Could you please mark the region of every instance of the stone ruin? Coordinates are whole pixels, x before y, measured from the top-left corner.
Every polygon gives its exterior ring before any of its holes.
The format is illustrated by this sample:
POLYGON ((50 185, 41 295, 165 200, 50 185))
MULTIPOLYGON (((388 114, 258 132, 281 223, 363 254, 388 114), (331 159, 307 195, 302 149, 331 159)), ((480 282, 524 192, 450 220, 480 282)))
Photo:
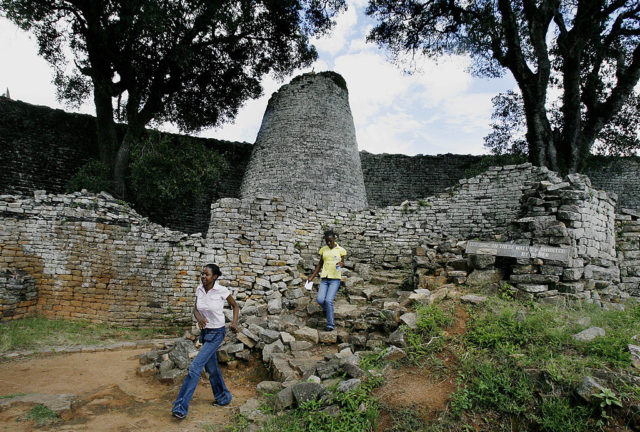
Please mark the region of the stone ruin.
POLYGON ((286 197, 291 201, 299 201, 306 205, 327 209, 360 210, 367 206, 365 187, 346 84, 341 76, 332 72, 305 74, 296 78, 271 96, 241 185, 241 198, 246 199, 258 196, 286 197))
MULTIPOLYGON (((345 90, 329 76, 303 76, 272 97, 244 184, 242 199, 222 198, 211 205, 211 221, 206 235, 188 235, 151 222, 106 193, 49 194, 39 190, 32 196, 0 195, 0 312, 4 321, 38 314, 53 318, 85 319, 133 326, 163 326, 169 323, 192 324, 193 294, 201 266, 210 261, 221 265, 222 283, 230 288, 241 308, 240 333, 231 334, 219 351, 220 361, 235 366, 256 356, 270 366, 276 383, 262 385, 281 394, 283 407, 304 399, 297 380, 308 379, 326 385, 342 374, 358 381, 358 358, 364 352, 392 346, 387 354, 401 357, 404 342, 399 325, 415 326, 412 303, 431 304, 444 298, 458 298, 460 283, 487 291, 509 289, 519 297, 560 305, 592 302, 606 308, 624 308, 624 301, 640 299, 640 213, 622 209, 617 215, 616 196, 592 188, 590 180, 581 174, 564 178, 544 168, 525 165, 494 167, 475 177, 461 180, 448 190, 423 199, 403 202, 401 205, 368 209, 357 161, 357 148, 345 90), (316 330, 323 322, 322 310, 301 286, 317 261, 323 230, 331 228, 338 233, 338 242, 347 249, 347 272, 334 307, 338 326, 334 333, 316 330), (322 178, 326 166, 336 167, 339 175, 328 183, 329 191, 304 182, 311 170, 313 177, 322 178), (297 101, 311 97, 319 101, 308 114, 314 120, 307 123, 298 117, 297 101), (310 349, 317 344, 338 344, 339 352, 315 358, 310 349), (332 181, 354 183, 344 193, 335 194, 332 181), (301 151, 307 141, 316 155, 301 151), (325 106, 318 94, 334 102, 325 106), (322 126, 309 135, 303 132, 322 126)), ((171 382, 181 378, 193 355, 195 331, 144 356, 140 373, 171 382)), ((481 301, 478 297, 462 297, 461 301, 481 301)))

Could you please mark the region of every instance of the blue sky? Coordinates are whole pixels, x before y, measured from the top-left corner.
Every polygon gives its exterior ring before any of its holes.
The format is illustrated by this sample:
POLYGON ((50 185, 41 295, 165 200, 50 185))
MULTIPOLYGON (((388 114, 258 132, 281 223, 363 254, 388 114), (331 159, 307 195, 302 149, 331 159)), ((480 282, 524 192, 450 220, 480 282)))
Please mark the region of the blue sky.
MULTIPOLYGON (((264 97, 245 103, 234 123, 202 131, 197 135, 237 141, 254 142, 269 98, 281 86, 300 73, 311 71, 333 70, 341 74, 347 82, 359 149, 375 153, 432 154, 484 154, 483 137, 489 132, 490 116, 492 111, 491 98, 499 92, 515 88, 515 83, 509 76, 499 79, 480 79, 471 76, 467 70, 470 60, 465 57, 447 57, 437 61, 424 58, 417 60, 418 70, 410 76, 388 61, 386 53, 376 46, 365 41, 368 30, 375 24, 363 13, 368 0, 348 0, 349 9, 337 18, 337 25, 328 36, 314 40, 320 56, 311 68, 298 71, 281 83, 269 77, 263 81, 264 97)), ((56 101, 51 69, 45 61, 38 57, 35 41, 8 21, 0 17, 0 55, 3 65, 0 69, 0 93, 8 88, 12 98, 31 103, 94 114, 91 100, 78 110, 68 109, 56 101)), ((161 129, 175 131, 169 124, 161 129)))

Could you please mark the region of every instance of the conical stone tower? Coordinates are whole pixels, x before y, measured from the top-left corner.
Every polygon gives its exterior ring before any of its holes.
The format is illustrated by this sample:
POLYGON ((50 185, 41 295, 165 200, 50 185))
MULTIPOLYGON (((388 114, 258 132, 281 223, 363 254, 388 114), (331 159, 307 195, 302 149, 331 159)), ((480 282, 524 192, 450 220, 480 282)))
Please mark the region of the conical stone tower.
POLYGON ((297 77, 274 93, 269 101, 241 186, 241 198, 249 198, 259 196, 282 197, 289 201, 328 210, 358 210, 367 206, 364 182, 345 80, 335 72, 307 73, 297 77))

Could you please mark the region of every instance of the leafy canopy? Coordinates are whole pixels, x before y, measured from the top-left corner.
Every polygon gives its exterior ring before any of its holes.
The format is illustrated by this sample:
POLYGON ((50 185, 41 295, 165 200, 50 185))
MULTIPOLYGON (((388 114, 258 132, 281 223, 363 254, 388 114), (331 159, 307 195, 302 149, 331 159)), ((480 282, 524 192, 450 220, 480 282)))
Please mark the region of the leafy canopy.
POLYGON ((602 130, 622 108, 640 77, 640 3, 636 0, 596 0, 584 1, 562 0, 473 0, 370 0, 367 13, 379 21, 369 34, 369 39, 389 49, 393 57, 401 61, 406 53, 439 56, 447 54, 469 54, 473 60, 472 71, 477 75, 495 77, 509 71, 515 79, 522 95, 524 115, 526 122, 526 141, 529 158, 533 163, 561 171, 575 172, 579 169, 602 130), (555 87, 561 94, 557 111, 560 115, 555 119, 547 106, 549 89, 555 87))

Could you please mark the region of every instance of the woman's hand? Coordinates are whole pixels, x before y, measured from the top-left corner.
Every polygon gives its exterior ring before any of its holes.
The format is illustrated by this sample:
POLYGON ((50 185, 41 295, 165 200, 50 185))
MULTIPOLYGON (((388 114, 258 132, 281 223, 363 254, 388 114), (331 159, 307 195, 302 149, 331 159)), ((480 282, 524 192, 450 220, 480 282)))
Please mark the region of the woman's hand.
POLYGON ((205 318, 201 318, 203 319, 198 319, 198 326, 200 329, 204 329, 206 326, 208 322, 205 318))
POLYGON ((237 325, 235 323, 231 323, 229 327, 233 332, 237 332, 238 330, 237 325))

